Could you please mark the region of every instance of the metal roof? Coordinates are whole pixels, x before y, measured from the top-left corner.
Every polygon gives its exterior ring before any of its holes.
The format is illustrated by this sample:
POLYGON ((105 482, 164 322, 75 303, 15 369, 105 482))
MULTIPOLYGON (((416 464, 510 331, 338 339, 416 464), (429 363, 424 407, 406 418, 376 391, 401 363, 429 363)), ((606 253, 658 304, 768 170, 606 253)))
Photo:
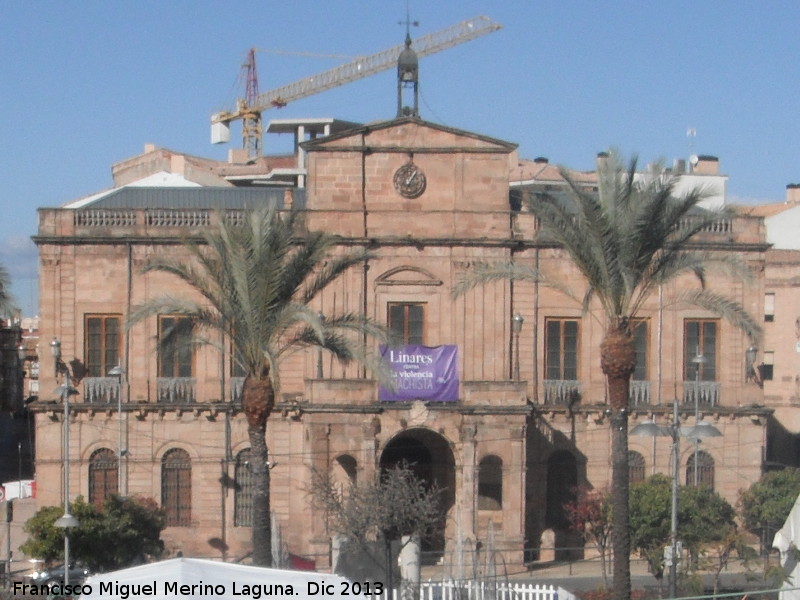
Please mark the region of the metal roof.
MULTIPOLYGON (((110 208, 133 208, 137 209, 150 208, 177 209, 242 209, 255 208, 266 204, 283 207, 285 188, 188 187, 122 187, 106 194, 96 200, 81 206, 82 209, 110 208)), ((293 196, 293 207, 302 209, 305 205, 306 195, 304 189, 291 189, 293 196)))

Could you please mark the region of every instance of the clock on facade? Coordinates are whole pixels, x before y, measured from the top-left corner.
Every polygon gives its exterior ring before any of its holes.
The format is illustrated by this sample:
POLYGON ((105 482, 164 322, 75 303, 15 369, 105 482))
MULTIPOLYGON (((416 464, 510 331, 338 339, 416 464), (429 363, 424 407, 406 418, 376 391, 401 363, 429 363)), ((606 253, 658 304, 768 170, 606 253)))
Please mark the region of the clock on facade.
POLYGON ((397 169, 394 175, 393 181, 395 189, 404 197, 412 199, 421 196, 424 192, 426 188, 426 178, 421 168, 416 165, 412 162, 408 162, 397 169))

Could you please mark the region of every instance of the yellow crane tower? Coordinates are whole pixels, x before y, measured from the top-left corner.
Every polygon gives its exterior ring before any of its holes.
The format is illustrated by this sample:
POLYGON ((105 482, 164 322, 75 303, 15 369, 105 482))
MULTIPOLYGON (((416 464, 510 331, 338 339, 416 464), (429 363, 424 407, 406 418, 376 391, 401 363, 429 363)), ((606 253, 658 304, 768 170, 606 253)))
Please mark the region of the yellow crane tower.
MULTIPOLYGON (((214 113, 211 118, 211 143, 226 143, 230 141, 230 123, 237 120, 243 120, 243 146, 247 151, 248 158, 255 158, 261 155, 262 140, 261 113, 272 108, 280 108, 291 102, 380 72, 394 67, 406 45, 400 44, 377 53, 356 59, 320 73, 259 94, 255 61, 255 49, 250 50, 246 64, 247 78, 245 97, 236 100, 234 109, 214 113)), ((413 42, 414 50, 419 57, 429 55, 501 29, 501 25, 484 16, 477 16, 433 33, 419 37, 413 42)))

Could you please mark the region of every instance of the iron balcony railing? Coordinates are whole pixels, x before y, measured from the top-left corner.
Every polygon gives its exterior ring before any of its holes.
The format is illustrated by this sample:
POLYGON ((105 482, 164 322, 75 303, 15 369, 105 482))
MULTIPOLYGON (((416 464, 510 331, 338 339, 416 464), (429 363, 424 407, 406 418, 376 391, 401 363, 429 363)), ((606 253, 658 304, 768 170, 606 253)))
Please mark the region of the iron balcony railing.
POLYGON ((549 405, 570 406, 580 401, 580 382, 576 380, 543 380, 544 403, 549 405))
POLYGON ((119 379, 115 377, 87 377, 83 379, 84 403, 103 404, 117 403, 119 398, 120 384, 119 379))
POLYGON ((169 378, 157 378, 157 402, 162 403, 195 403, 195 397, 196 379, 189 377, 173 377, 169 378))
POLYGON ((719 382, 713 381, 684 381, 683 388, 684 404, 689 406, 710 407, 719 405, 720 397, 720 386, 719 382))

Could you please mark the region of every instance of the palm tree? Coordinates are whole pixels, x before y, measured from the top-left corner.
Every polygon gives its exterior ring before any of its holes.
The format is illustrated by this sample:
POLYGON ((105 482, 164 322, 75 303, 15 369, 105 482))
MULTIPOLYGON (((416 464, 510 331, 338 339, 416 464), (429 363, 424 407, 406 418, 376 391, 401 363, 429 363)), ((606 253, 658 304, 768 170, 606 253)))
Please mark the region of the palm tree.
POLYGON ((10 277, 6 268, 2 265, 0 265, 0 315, 6 315, 11 316, 11 314, 17 311, 13 297, 10 292, 10 277))
POLYGON ((745 273, 746 267, 733 259, 698 251, 692 241, 694 237, 720 218, 720 211, 704 210, 696 205, 708 195, 699 187, 680 197, 675 196, 676 179, 662 172, 653 172, 648 177, 637 174, 635 157, 625 169, 618 156, 612 153, 601 160, 598 169, 598 192, 592 192, 571 177, 565 169, 560 170, 568 191, 566 199, 544 194, 530 200, 529 207, 540 223, 538 237, 563 248, 586 280, 587 287, 583 296, 576 296, 566 283, 520 263, 480 264, 453 289, 456 296, 480 284, 499 279, 536 281, 557 288, 581 304, 586 312, 599 302, 606 329, 600 348, 601 369, 606 377, 612 439, 612 547, 614 555, 613 590, 615 599, 628 600, 630 596, 630 538, 628 524, 628 413, 630 380, 635 366, 635 351, 630 325, 648 298, 665 284, 684 274, 695 274, 701 286, 677 297, 676 302, 694 304, 725 318, 756 340, 760 333, 759 326, 739 304, 705 288, 705 275, 708 268, 723 266, 727 272, 745 273))
POLYGON ((300 232, 297 211, 282 215, 277 210, 264 208, 246 212, 242 222, 236 223, 220 212, 218 227, 204 234, 202 243, 186 242, 190 259, 159 257, 149 262, 144 270, 171 273, 201 295, 202 302, 165 297, 153 299, 134 310, 129 319, 130 325, 158 313, 184 316, 162 340, 162 345, 176 344, 184 333, 192 332, 192 343, 223 346, 200 334, 214 332, 231 343, 220 350, 231 354, 245 372, 241 406, 247 418, 253 488, 252 560, 255 565, 271 565, 270 476, 266 438, 266 427, 279 387, 279 363, 287 353, 311 346, 323 347, 343 362, 355 360, 374 365, 365 345, 366 335, 385 338, 384 330, 361 315, 352 313, 324 316, 308 305, 330 284, 351 267, 362 264, 370 257, 365 251, 333 253, 338 238, 322 232, 300 232))

